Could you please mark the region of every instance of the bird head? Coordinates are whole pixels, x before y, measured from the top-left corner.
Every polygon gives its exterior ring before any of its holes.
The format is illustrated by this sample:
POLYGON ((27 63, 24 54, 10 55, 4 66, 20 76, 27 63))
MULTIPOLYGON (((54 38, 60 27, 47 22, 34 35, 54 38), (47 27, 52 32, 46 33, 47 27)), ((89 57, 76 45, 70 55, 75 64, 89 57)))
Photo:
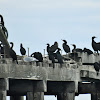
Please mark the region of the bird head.
POLYGON ((57 45, 58 47, 58 42, 56 41, 55 40, 54 45, 57 45))
POLYGON ((50 46, 50 44, 48 43, 45 45, 50 46))
POLYGON ((20 47, 22 47, 23 46, 21 42, 20 47))
POLYGON ((10 44, 13 44, 13 42, 10 42, 10 44))
POLYGON ((61 40, 65 43, 67 43, 67 41, 65 40, 61 40))
POLYGON ((70 44, 75 48, 76 48, 76 45, 74 44, 70 44))
POLYGON ((93 36, 92 39, 92 40, 97 37, 93 36))

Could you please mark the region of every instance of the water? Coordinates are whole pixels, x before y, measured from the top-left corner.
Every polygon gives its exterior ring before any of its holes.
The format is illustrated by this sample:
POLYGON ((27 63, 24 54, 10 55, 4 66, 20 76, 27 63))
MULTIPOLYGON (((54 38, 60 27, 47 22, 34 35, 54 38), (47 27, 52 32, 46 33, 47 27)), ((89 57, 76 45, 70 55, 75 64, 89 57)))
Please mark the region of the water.
MULTIPOLYGON (((80 94, 80 95, 75 97, 75 100, 91 100, 91 98, 90 94, 80 94)), ((56 100, 58 99, 54 96, 44 96, 44 100, 56 100)), ((7 96, 7 100, 10 100, 10 98, 11 97, 7 96)), ((26 100, 26 96, 24 96, 24 100, 26 100)))

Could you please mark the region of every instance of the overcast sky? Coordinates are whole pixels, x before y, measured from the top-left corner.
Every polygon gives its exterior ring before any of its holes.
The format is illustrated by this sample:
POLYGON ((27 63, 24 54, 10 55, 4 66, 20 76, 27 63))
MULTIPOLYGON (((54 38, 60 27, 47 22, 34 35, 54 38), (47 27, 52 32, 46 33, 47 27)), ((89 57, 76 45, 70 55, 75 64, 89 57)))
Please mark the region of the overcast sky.
POLYGON ((23 43, 23 46, 27 49, 29 46, 30 50, 30 54, 36 51, 42 52, 43 54, 43 49, 46 49, 46 44, 49 43, 50 43, 51 46, 56 40, 59 44, 59 46, 62 50, 62 43, 63 43, 61 39, 66 39, 72 50, 72 46, 69 44, 71 44, 75 43, 78 48, 82 48, 86 47, 91 49, 92 50, 93 50, 91 46, 91 37, 94 36, 99 37, 94 40, 100 42, 100 0, 0 0, 0 14, 2 14, 4 18, 6 28, 8 29, 9 34, 8 41, 11 42, 11 41, 14 42, 14 49, 19 56, 20 54, 20 50, 19 52, 20 47, 20 43, 23 43))

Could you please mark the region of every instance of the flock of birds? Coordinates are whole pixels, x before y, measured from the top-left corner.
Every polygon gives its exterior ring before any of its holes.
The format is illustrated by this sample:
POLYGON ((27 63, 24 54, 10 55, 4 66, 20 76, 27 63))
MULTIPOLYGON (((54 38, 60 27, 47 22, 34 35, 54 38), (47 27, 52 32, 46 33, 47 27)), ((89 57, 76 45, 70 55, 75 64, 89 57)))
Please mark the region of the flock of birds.
MULTIPOLYGON (((58 47, 58 42, 54 42, 54 44, 50 46, 49 42, 48 44, 47 42, 47 48, 46 48, 48 55, 49 60, 51 60, 53 64, 53 68, 54 66, 55 68, 54 63, 60 63, 61 67, 62 65, 64 60, 63 56, 62 56, 60 51, 62 50, 58 47)), ((80 53, 85 52, 83 53, 87 52, 88 56, 89 55, 93 54, 93 50, 92 52, 91 50, 86 48, 82 49, 80 48, 76 48, 76 45, 74 44, 71 45, 73 46, 72 53, 70 47, 68 46, 70 45, 68 45, 66 40, 62 40, 63 42, 62 46, 64 51, 65 51, 66 55, 68 53, 74 54, 75 57, 77 53, 80 52, 80 53)), ((97 37, 93 36, 92 39, 92 47, 95 52, 97 52, 98 56, 99 55, 100 47, 100 42, 95 42, 95 40, 93 40, 97 37)), ((9 53, 11 57, 13 60, 14 62, 15 60, 18 65, 18 63, 17 56, 15 51, 13 49, 13 42, 10 42, 11 46, 9 50, 9 53)), ((43 62, 43 57, 41 53, 39 52, 35 52, 31 54, 30 57, 33 57, 37 59, 39 63, 40 62, 43 62)), ((20 52, 22 56, 26 55, 26 51, 21 42, 20 47, 20 52)), ((97 72, 98 73, 100 69, 100 63, 99 62, 95 62, 94 65, 94 67, 97 72)), ((2 52, 2 48, 3 48, 1 45, 1 50, 2 52)))
MULTIPOLYGON (((54 67, 54 63, 56 63, 56 59, 58 64, 59 62, 61 66, 62 66, 64 59, 60 52, 62 50, 58 47, 58 43, 56 42, 54 42, 54 44, 50 46, 49 42, 48 44, 47 42, 47 51, 49 60, 51 60, 53 64, 53 68, 54 67)), ((65 51, 66 55, 67 53, 71 53, 71 56, 78 56, 78 53, 76 52, 81 52, 79 53, 85 52, 83 53, 87 52, 88 56, 89 55, 93 54, 93 50, 92 52, 91 50, 86 48, 82 49, 80 48, 76 48, 76 45, 74 44, 71 45, 73 46, 72 53, 70 47, 68 46, 70 45, 68 45, 66 40, 62 40, 63 42, 62 46, 64 51, 65 51)), ((92 39, 92 47, 95 52, 97 52, 98 56, 99 55, 100 47, 100 42, 96 42, 94 39, 97 37, 93 36, 92 39)), ((13 50, 13 46, 14 46, 13 42, 10 42, 11 46, 9 50, 10 57, 11 57, 14 62, 15 60, 18 65, 18 63, 17 56, 15 51, 13 50)), ((40 62, 43 62, 43 57, 41 53, 39 52, 35 52, 31 54, 31 57, 33 57, 37 59, 39 63, 40 62)), ((20 52, 22 56, 26 55, 26 51, 21 42, 20 47, 20 52)), ((94 65, 94 67, 97 72, 98 73, 100 69, 100 64, 99 62, 95 62, 94 65)), ((4 47, 1 41, 0 46, 0 53, 2 56, 3 58, 4 56, 4 47)), ((4 22, 3 17, 4 16, 0 15, 1 20, 0 24, 3 26, 4 26, 4 22)), ((5 30, 2 26, 2 29, 4 32, 5 35, 5 30)))
MULTIPOLYGON (((48 44, 47 42, 47 51, 49 59, 51 60, 53 64, 56 63, 55 59, 57 59, 58 63, 63 64, 63 57, 60 52, 62 50, 58 47, 58 43, 56 42, 54 42, 54 44, 50 46, 49 42, 48 44)), ((93 51, 89 50, 91 49, 84 48, 83 50, 80 48, 76 48, 76 45, 74 44, 72 44, 73 47, 72 51, 72 55, 73 53, 75 57, 77 54, 77 52, 82 52, 80 53, 85 52, 87 52, 88 55, 93 54, 93 51)), ((97 52, 98 56, 100 54, 98 53, 100 50, 100 42, 96 43, 94 39, 97 37, 93 36, 92 39, 92 46, 93 50, 97 52)), ((13 42, 10 42, 11 46, 9 52, 10 55, 14 62, 15 60, 18 64, 16 52, 13 50, 13 46, 14 46, 13 42)), ((31 58, 32 57, 36 58, 39 62, 43 62, 43 57, 41 53, 39 52, 35 52, 31 54, 31 58)), ((64 51, 65 51, 66 54, 71 52, 71 50, 69 46, 70 45, 68 45, 66 40, 62 40, 63 42, 62 46, 64 51)), ((26 51, 21 42, 20 47, 20 51, 21 55, 25 55, 26 53, 26 51)), ((4 48, 2 43, 0 43, 0 53, 3 54, 4 54, 4 48)))

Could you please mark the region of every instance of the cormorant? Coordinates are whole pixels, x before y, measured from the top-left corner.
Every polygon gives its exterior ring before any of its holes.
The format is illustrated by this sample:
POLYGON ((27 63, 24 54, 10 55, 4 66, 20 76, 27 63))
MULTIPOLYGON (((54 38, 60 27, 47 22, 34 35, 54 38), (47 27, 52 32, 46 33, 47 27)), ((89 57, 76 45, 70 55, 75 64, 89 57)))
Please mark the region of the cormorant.
POLYGON ((53 43, 55 44, 51 46, 49 50, 51 52, 55 52, 56 51, 58 47, 58 43, 56 42, 53 43))
POLYGON ((0 15, 1 21, 1 23, 4 27, 4 22, 3 17, 4 16, 0 15))
POLYGON ((20 53, 23 55, 27 54, 26 53, 26 51, 21 42, 20 47, 20 53))
POLYGON ((57 57, 56 53, 53 53, 57 50, 58 46, 58 43, 56 41, 53 46, 52 44, 51 48, 49 43, 48 45, 47 43, 47 50, 49 58, 49 60, 51 60, 53 64, 53 69, 55 66, 54 67, 55 59, 57 59, 57 57))
POLYGON ((10 55, 14 62, 15 60, 17 63, 18 64, 16 52, 13 50, 13 42, 10 42, 11 46, 9 51, 10 55))
POLYGON ((35 52, 31 54, 31 58, 32 57, 36 58, 39 62, 43 62, 43 57, 41 53, 39 52, 35 52))
POLYGON ((89 55, 94 53, 89 49, 85 48, 84 47, 83 52, 87 52, 88 55, 89 53, 89 55))
POLYGON ((73 52, 83 52, 83 50, 79 48, 76 48, 76 45, 74 44, 71 45, 74 47, 72 51, 73 52))
POLYGON ((48 55, 52 55, 56 58, 54 59, 58 59, 56 57, 56 53, 55 53, 51 51, 50 50, 50 45, 51 44, 47 43, 47 49, 48 55))
POLYGON ((67 44, 67 41, 65 40, 61 40, 64 42, 63 45, 62 45, 65 52, 68 53, 70 52, 70 48, 67 44))
POLYGON ((54 67, 55 60, 55 56, 53 52, 49 52, 48 54, 49 56, 49 60, 51 60, 53 64, 53 69, 55 66, 54 67))
POLYGON ((93 50, 97 52, 99 55, 98 51, 100 50, 100 42, 96 43, 94 40, 94 38, 96 38, 94 35, 92 38, 92 46, 93 50))
POLYGON ((61 49, 59 48, 58 47, 56 54, 58 62, 58 64, 59 62, 62 68, 63 59, 62 55, 60 53, 61 49))
POLYGON ((4 25, 4 22, 3 17, 4 16, 0 15, 1 20, 0 25, 1 23, 2 30, 3 30, 6 37, 7 39, 8 37, 8 32, 4 25))
POLYGON ((48 55, 50 51, 50 45, 51 44, 47 43, 47 51, 48 55))
POLYGON ((94 64, 94 68, 96 71, 98 76, 100 68, 100 64, 97 62, 95 62, 94 64))

